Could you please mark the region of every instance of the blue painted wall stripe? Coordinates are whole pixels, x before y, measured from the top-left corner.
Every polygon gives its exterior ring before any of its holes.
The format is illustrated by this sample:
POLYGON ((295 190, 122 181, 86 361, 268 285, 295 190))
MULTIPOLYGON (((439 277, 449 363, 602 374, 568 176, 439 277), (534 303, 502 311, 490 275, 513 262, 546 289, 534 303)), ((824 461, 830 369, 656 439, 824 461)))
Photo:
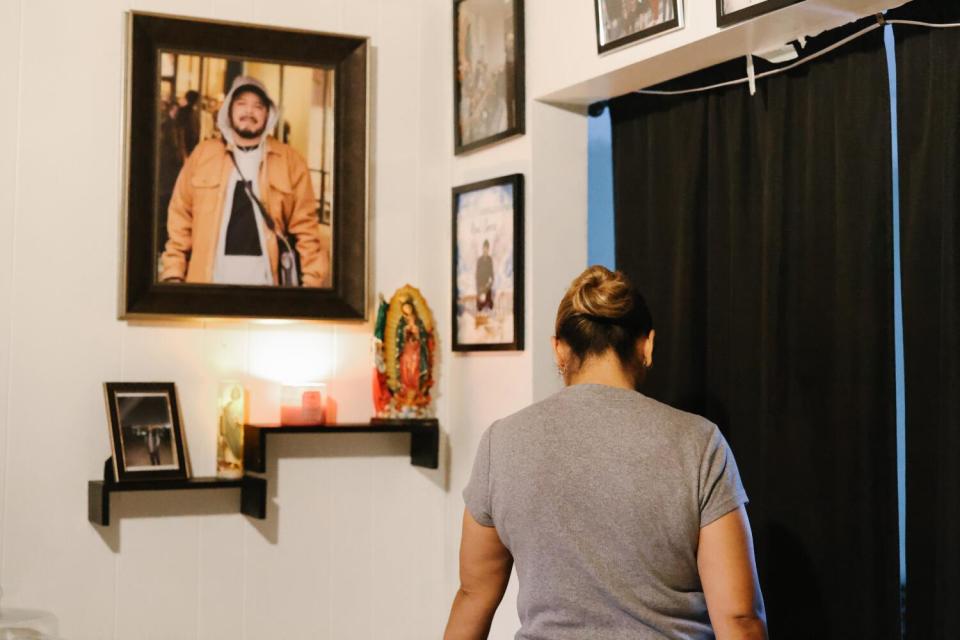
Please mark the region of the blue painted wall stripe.
POLYGON ((611 269, 615 269, 613 191, 611 131, 609 109, 605 109, 599 117, 588 117, 588 265, 599 264, 611 269))
POLYGON ((906 584, 907 572, 905 544, 906 532, 906 500, 905 435, 906 427, 903 322, 900 251, 900 198, 898 130, 897 71, 893 25, 886 25, 884 29, 884 39, 888 71, 891 121, 891 145, 893 216, 893 300, 895 356, 896 426, 898 495, 900 554, 900 577, 901 585, 906 584))

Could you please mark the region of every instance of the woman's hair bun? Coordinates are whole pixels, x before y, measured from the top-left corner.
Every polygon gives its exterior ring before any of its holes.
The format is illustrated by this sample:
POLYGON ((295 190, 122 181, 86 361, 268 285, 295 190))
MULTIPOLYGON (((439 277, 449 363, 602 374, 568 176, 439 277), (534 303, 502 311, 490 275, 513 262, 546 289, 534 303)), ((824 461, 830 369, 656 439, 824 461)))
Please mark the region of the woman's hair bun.
POLYGON ((596 265, 588 268, 573 281, 562 299, 558 308, 555 329, 555 337, 570 347, 573 357, 569 365, 576 366, 589 356, 602 354, 612 349, 627 368, 640 376, 643 369, 637 350, 638 340, 647 338, 653 328, 652 317, 643 296, 633 286, 628 277, 621 272, 613 272, 602 266, 596 265))
POLYGON ((600 319, 614 320, 625 317, 634 306, 634 295, 631 284, 622 273, 612 271, 600 265, 593 265, 586 270, 571 283, 569 293, 572 313, 600 319))

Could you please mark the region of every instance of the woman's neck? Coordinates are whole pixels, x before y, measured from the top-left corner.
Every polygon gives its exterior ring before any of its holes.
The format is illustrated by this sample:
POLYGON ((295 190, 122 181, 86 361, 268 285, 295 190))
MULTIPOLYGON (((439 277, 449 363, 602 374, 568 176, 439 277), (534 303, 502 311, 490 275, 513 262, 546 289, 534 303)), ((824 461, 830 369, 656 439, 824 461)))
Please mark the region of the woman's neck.
POLYGON ((625 370, 615 352, 611 349, 599 356, 594 356, 586 358, 576 372, 571 374, 566 382, 570 385, 583 384, 597 384, 631 390, 635 390, 635 383, 632 376, 625 370))

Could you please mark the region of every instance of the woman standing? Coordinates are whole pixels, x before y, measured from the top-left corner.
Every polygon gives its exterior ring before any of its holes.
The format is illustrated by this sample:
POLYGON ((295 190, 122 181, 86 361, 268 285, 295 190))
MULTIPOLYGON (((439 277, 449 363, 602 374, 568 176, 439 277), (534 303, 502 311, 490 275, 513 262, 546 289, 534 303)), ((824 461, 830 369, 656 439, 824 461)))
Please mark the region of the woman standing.
POLYGON ((466 488, 460 560, 461 586, 455 597, 445 636, 446 640, 486 638, 494 613, 502 597, 515 561, 519 580, 518 608, 521 624, 516 640, 650 639, 673 638, 766 639, 765 614, 755 568, 750 529, 744 506, 747 501, 732 454, 716 426, 703 418, 668 407, 635 391, 652 363, 654 333, 648 306, 623 275, 595 265, 575 279, 559 305, 554 342, 555 358, 566 389, 492 425, 481 438, 471 478, 466 488))

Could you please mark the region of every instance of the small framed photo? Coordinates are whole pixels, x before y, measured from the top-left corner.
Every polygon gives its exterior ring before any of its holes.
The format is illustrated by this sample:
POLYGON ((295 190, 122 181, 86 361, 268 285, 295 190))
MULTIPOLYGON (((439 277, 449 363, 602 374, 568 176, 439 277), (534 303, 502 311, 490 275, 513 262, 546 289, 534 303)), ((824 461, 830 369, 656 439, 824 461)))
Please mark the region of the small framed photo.
POLYGON ((772 12, 803 1, 804 0, 716 0, 717 8, 717 27, 723 27, 752 19, 764 14, 772 12))
POLYGON ((598 53, 603 53, 630 43, 682 27, 682 6, 679 0, 594 0, 597 30, 598 53))
POLYGON ((453 188, 453 324, 453 351, 523 350, 524 325, 523 228, 523 174, 515 174, 453 188))
POLYGON ((524 35, 523 0, 454 0, 454 97, 455 119, 455 155, 467 152, 524 132, 524 35))
POLYGON ((185 479, 190 475, 175 385, 171 383, 140 383, 106 382, 104 386, 107 413, 109 420, 114 477, 119 482, 137 480, 185 479))

